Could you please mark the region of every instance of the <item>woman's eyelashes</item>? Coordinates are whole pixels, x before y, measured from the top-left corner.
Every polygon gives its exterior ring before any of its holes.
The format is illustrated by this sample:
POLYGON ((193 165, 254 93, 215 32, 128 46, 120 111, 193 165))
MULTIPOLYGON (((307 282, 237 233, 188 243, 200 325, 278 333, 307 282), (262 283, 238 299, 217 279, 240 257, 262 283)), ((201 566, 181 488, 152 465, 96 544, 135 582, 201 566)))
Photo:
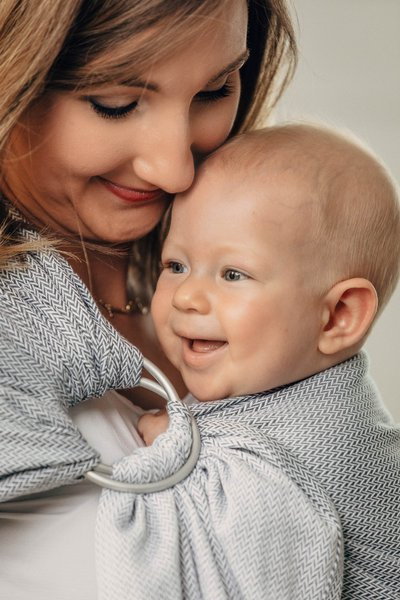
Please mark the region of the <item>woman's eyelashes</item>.
POLYGON ((88 99, 89 103, 92 108, 97 114, 103 118, 110 119, 119 119, 127 116, 136 109, 138 103, 137 99, 125 105, 115 106, 108 106, 101 103, 93 98, 89 97, 88 99))
POLYGON ((214 102, 230 96, 235 90, 235 86, 232 82, 227 82, 216 90, 204 91, 199 92, 195 97, 196 100, 200 102, 214 102))
MULTIPOLYGON (((136 99, 126 104, 120 104, 113 106, 103 102, 96 98, 88 96, 86 99, 93 110, 101 117, 105 119, 120 119, 126 117, 136 110, 140 101, 136 99)), ((220 88, 213 90, 205 90, 197 93, 194 98, 195 102, 206 103, 211 103, 216 102, 230 96, 236 90, 236 86, 233 82, 226 81, 220 88)))

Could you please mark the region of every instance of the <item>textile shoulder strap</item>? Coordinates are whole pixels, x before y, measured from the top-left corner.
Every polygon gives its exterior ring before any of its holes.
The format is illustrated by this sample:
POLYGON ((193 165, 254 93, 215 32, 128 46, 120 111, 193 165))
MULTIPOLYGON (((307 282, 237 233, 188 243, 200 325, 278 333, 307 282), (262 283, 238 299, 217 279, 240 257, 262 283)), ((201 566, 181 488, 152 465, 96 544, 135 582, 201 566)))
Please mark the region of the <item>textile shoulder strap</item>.
MULTIPOLYGON (((141 375, 142 359, 140 352, 116 332, 98 310, 88 290, 63 258, 55 250, 28 254, 26 264, 0 273, 0 502, 22 495, 33 493, 75 481, 100 461, 96 451, 88 445, 70 419, 67 412, 67 408, 92 396, 102 396, 106 390, 131 387, 137 384, 141 375)), ((36 233, 24 232, 28 239, 36 238, 36 233)))

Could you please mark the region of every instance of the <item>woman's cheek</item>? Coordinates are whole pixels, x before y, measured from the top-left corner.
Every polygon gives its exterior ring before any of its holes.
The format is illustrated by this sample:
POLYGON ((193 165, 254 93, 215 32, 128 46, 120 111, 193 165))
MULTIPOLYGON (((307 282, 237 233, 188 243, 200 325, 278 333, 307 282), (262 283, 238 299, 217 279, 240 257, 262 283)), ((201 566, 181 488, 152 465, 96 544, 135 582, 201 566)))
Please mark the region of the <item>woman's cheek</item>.
POLYGON ((217 148, 227 139, 232 128, 235 120, 239 103, 240 94, 239 91, 225 100, 220 102, 209 111, 208 115, 203 115, 199 116, 196 125, 196 131, 194 137, 195 141, 193 145, 193 150, 202 154, 206 154, 211 152, 217 148))

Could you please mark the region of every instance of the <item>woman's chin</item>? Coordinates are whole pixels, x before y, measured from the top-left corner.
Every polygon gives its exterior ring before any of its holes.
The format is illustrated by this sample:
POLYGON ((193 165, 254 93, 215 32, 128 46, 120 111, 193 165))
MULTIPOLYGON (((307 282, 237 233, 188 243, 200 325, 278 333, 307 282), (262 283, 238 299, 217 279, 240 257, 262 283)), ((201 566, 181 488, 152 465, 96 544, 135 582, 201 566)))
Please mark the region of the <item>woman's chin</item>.
POLYGON ((90 242, 109 245, 130 243, 144 237, 154 229, 160 220, 158 219, 141 227, 127 227, 126 223, 120 226, 114 222, 115 223, 109 223, 93 224, 93 225, 81 228, 80 235, 83 239, 90 242))

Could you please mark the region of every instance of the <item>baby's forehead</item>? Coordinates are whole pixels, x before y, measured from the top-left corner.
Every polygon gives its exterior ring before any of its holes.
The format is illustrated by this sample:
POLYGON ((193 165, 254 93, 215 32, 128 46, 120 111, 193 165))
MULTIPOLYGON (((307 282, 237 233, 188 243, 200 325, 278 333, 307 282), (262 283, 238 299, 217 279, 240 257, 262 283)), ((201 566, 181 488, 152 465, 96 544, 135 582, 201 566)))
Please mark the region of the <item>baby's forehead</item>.
POLYGON ((203 193, 209 197, 210 192, 213 188, 224 191, 227 196, 232 196, 232 201, 240 202, 240 197, 254 209, 259 211, 260 217, 268 218, 270 213, 274 210, 296 216, 300 219, 304 213, 308 214, 315 209, 321 191, 319 183, 320 178, 318 165, 310 160, 307 165, 303 162, 294 161, 292 156, 285 154, 279 154, 263 157, 246 166, 242 161, 224 154, 217 154, 209 159, 200 167, 193 190, 199 197, 203 193))
MULTIPOLYGON (((310 239, 309 230, 318 214, 318 202, 316 190, 311 177, 307 176, 291 162, 280 163, 273 161, 260 165, 254 165, 246 171, 239 169, 230 161, 220 160, 220 156, 216 155, 205 162, 198 171, 195 183, 189 191, 178 196, 175 202, 174 215, 180 220, 179 227, 202 215, 201 227, 207 229, 208 218, 219 222, 221 232, 229 230, 232 221, 240 219, 243 226, 243 233, 247 235, 260 231, 274 233, 278 231, 280 237, 290 242, 303 244, 305 238, 310 239)), ((269 239, 266 233, 264 242, 268 244, 269 239)))

